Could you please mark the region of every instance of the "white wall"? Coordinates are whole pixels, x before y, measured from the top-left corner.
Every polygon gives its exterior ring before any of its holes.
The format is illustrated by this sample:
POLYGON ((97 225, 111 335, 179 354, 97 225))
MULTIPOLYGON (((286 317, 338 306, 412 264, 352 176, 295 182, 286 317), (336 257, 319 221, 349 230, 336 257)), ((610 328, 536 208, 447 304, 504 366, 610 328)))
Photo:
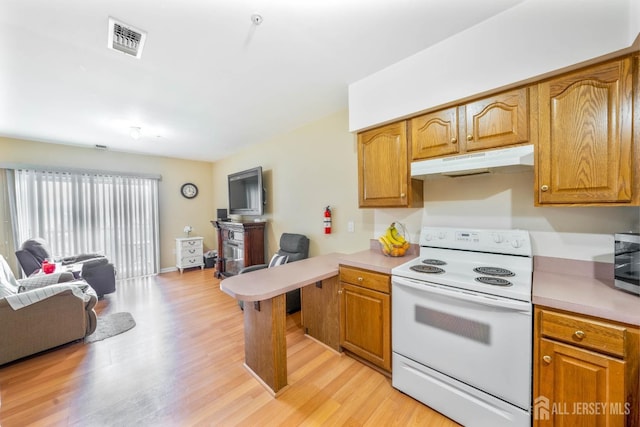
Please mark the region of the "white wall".
POLYGON ((412 242, 417 242, 420 229, 422 225, 479 228, 518 228, 530 231, 534 255, 606 262, 613 262, 613 234, 622 231, 640 230, 640 207, 534 207, 533 171, 513 173, 499 173, 453 178, 442 177, 425 180, 425 200, 424 209, 389 209, 376 211, 374 236, 381 234, 391 221, 405 222, 412 242))
MULTIPOLYGON (((84 146, 61 145, 0 137, 0 161, 8 163, 31 165, 91 169, 115 172, 135 172, 161 175, 163 179, 159 182, 160 238, 160 267, 163 271, 175 269, 175 237, 184 237, 183 230, 185 225, 190 225, 194 228, 192 236, 203 236, 205 249, 215 248, 217 244, 214 231, 209 221, 214 218, 213 197, 211 182, 211 163, 137 154, 98 150, 84 146), (180 195, 180 187, 186 182, 195 183, 199 188, 199 195, 194 199, 188 200, 180 195)), ((5 241, 9 238, 0 232, 0 252, 8 258, 13 251, 5 241)), ((4 221, 3 213, 0 209, 0 222, 4 221)))
POLYGON ((267 258, 277 251, 280 235, 285 232, 305 234, 310 240, 310 256, 334 252, 351 253, 368 248, 373 225, 373 210, 358 209, 356 136, 348 132, 347 111, 343 110, 261 144, 256 145, 215 163, 213 167, 214 208, 228 208, 227 187, 227 174, 262 165, 265 186, 267 191, 267 203, 263 217, 268 223, 266 229, 267 258), (325 235, 323 225, 323 211, 328 204, 333 210, 332 234, 325 235), (347 225, 350 220, 354 222, 354 231, 349 233, 347 225))
POLYGON ((629 47, 640 32, 640 8, 638 0, 528 0, 500 14, 415 55, 354 83, 349 86, 349 129, 355 131, 409 115, 460 99, 533 78, 540 75, 629 47))

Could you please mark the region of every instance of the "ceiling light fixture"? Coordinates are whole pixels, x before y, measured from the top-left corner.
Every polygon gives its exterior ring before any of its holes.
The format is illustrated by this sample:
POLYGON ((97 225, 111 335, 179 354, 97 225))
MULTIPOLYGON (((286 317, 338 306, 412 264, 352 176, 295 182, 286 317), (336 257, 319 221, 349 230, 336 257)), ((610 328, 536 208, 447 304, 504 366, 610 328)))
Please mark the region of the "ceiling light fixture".
POLYGON ((140 138, 141 134, 141 128, 139 127, 130 127, 130 131, 129 134, 132 139, 137 140, 140 138))
POLYGON ((263 18, 261 15, 257 14, 254 14, 251 16, 251 20, 255 26, 259 25, 263 22, 263 18))

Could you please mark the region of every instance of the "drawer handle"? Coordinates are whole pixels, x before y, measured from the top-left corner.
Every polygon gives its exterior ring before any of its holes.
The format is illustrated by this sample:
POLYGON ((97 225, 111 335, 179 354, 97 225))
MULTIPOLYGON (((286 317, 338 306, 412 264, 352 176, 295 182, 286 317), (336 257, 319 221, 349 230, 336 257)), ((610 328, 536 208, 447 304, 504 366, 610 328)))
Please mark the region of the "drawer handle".
POLYGON ((583 331, 579 330, 578 330, 574 332, 574 335, 576 339, 580 340, 584 339, 586 335, 583 331))
POLYGON ((363 278, 362 277, 358 277, 357 281, 358 279, 358 282, 363 282, 363 278))
POLYGON ((547 355, 546 355, 542 357, 543 362, 546 364, 550 364, 552 360, 551 356, 547 355))

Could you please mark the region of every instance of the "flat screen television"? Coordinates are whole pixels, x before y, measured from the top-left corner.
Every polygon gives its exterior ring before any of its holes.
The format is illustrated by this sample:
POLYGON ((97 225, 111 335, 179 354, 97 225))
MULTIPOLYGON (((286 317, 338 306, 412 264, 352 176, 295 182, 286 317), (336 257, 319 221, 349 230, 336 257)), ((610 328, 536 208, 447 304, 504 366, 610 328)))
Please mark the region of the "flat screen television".
POLYGON ((262 173, 262 167, 259 166, 254 168, 228 175, 229 214, 236 215, 263 215, 264 209, 265 198, 262 173))

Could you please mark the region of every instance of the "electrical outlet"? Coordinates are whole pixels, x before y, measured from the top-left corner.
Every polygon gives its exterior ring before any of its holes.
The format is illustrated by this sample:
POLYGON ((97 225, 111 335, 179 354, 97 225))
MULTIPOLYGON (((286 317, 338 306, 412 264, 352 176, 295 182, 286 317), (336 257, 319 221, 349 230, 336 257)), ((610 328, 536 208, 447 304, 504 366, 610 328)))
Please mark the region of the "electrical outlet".
POLYGON ((353 220, 349 220, 347 226, 348 232, 349 232, 353 233, 355 228, 354 226, 354 222, 353 220))

